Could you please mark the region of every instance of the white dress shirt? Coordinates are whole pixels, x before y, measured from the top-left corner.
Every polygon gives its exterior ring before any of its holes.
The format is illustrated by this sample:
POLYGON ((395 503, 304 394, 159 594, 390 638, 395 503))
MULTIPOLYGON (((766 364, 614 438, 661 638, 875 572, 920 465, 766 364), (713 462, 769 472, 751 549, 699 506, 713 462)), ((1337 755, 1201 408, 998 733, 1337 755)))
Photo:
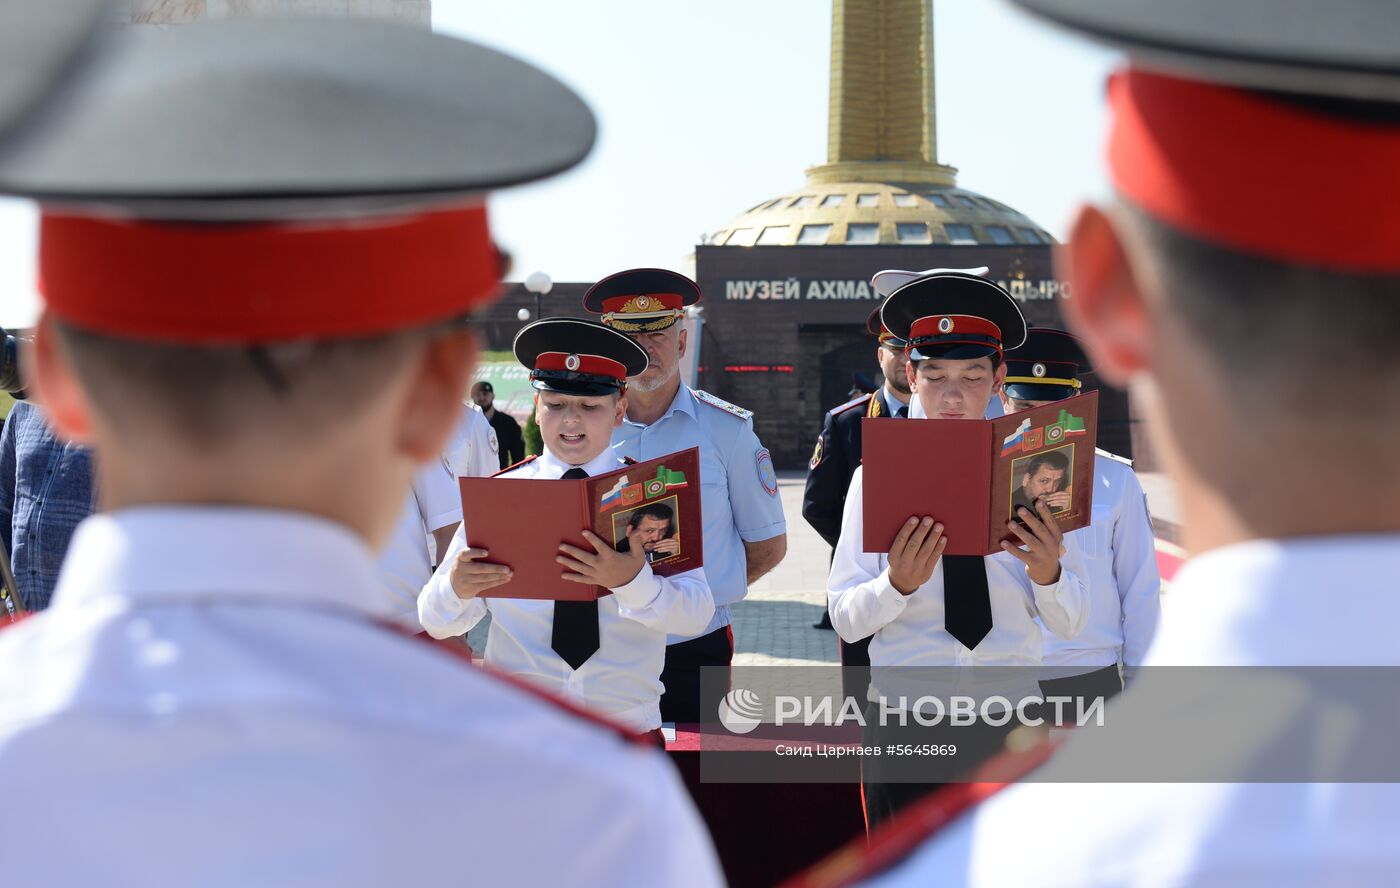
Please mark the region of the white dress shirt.
POLYGON ((649 426, 626 419, 612 435, 614 456, 645 461, 697 446, 700 452, 702 515, 706 574, 716 607, 709 624, 692 633, 671 633, 667 643, 676 644, 730 625, 729 605, 745 598, 748 590, 746 543, 764 541, 787 533, 785 519, 770 455, 755 434, 750 412, 682 384, 667 411, 649 426))
POLYGON ((1063 561, 1059 581, 1046 587, 1030 581, 1023 563, 1003 551, 985 558, 993 627, 975 649, 968 649, 944 630, 943 564, 940 559, 929 581, 905 597, 889 581, 888 554, 863 552, 863 467, 856 468, 847 497, 840 538, 835 551, 828 583, 829 611, 834 628, 847 643, 873 635, 869 647, 872 676, 870 700, 908 698, 911 702, 919 696, 963 694, 984 698, 993 694, 1005 695, 1014 702, 1026 696, 1039 696, 1037 681, 1043 646, 1037 615, 1055 632, 1073 638, 1087 620, 1087 590, 1068 558, 1063 561), (979 676, 971 667, 983 666, 1020 668, 983 670, 979 676), (934 670, 917 676, 914 670, 934 670))
POLYGON ((464 404, 455 427, 442 451, 442 461, 454 476, 485 477, 493 475, 500 471, 499 444, 495 431, 481 409, 474 404, 464 404))
POLYGON ((1073 639, 1064 639, 1050 631, 1044 631, 1044 678, 1056 678, 1081 674, 1121 663, 1129 676, 1140 666, 1157 628, 1160 614, 1160 583, 1153 532, 1143 490, 1129 463, 1101 452, 1096 454, 1091 526, 1066 533, 1066 545, 1078 546, 1090 599, 1088 623, 1073 639))
POLYGON ((0 633, 0 796, 23 837, 5 844, 3 877, 8 885, 256 886, 558 885, 722 884, 722 875, 686 792, 663 756, 521 691, 420 639, 409 638, 380 622, 393 614, 376 580, 372 553, 344 527, 305 514, 244 508, 168 507, 130 509, 89 519, 78 528, 51 609, 0 633))
MULTIPOLYGON (((1049 783, 1012 786, 931 838, 900 866, 867 884, 886 888, 943 883, 975 887, 1031 884, 1059 888, 1191 886, 1392 886, 1400 879, 1400 783, 1049 783), (1007 853, 1007 837, 1015 837, 1015 853, 1007 853)), ((1400 619, 1395 577, 1400 576, 1400 534, 1249 542, 1212 551, 1187 563, 1173 583, 1172 602, 1143 666, 1400 666, 1394 628, 1400 619)), ((1151 711, 1157 704, 1148 674, 1109 708, 1110 719, 1151 711)), ((1046 768, 1075 764, 1077 758, 1095 754, 1096 736, 1074 735, 1046 768)), ((1336 740, 1347 732, 1345 713, 1328 723, 1284 724, 1336 740)), ((1169 737, 1160 749, 1139 749, 1144 755, 1172 755, 1169 737)), ((1173 712, 1170 716, 1191 724, 1190 711, 1173 712)), ((1202 722, 1192 730, 1207 733, 1213 726, 1202 722)))
POLYGON ((462 520, 461 500, 458 484, 442 462, 435 460, 421 467, 416 474, 395 528, 376 561, 383 590, 394 609, 393 620, 408 631, 421 633, 417 608, 417 598, 422 586, 431 578, 435 560, 435 539, 432 553, 425 544, 425 533, 430 541, 433 531, 458 523, 462 520))
MULTIPOLYGON (((419 620, 433 637, 444 638, 465 633, 490 612, 492 620, 484 657, 487 664, 643 732, 661 727, 659 701, 664 688, 659 678, 664 664, 666 633, 693 634, 702 630, 712 618, 714 604, 702 567, 664 578, 656 576, 647 563, 632 581, 598 600, 600 648, 576 671, 551 649, 554 601, 479 597, 464 602, 453 590, 449 575, 459 552, 468 547, 466 526, 459 528, 448 553, 419 598, 419 620)), ((547 452, 501 477, 558 479, 571 467, 547 452)), ((591 476, 616 470, 623 464, 610 448, 582 467, 591 476)))

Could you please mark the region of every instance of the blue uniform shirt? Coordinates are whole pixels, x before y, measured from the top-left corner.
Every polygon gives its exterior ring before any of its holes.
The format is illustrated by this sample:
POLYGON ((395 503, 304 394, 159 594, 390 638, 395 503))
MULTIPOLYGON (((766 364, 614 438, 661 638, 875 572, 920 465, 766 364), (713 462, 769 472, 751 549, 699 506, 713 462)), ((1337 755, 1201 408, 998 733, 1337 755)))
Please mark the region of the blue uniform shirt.
POLYGON ((9 554, 21 602, 27 610, 36 611, 47 607, 71 538, 79 522, 93 512, 95 497, 90 452, 78 445, 57 440, 49 428, 42 411, 32 404, 21 400, 13 406, 0 435, 0 538, 9 554))
MULTIPOLYGON (((753 431, 750 412, 682 384, 674 400, 663 416, 650 426, 627 420, 613 434, 613 447, 618 456, 643 461, 695 446, 700 447, 703 521, 704 570, 716 604, 715 614, 702 636, 730 623, 729 605, 744 598, 747 592, 747 564, 743 543, 766 540, 786 533, 786 525, 771 458, 753 431)), ((668 636, 668 645, 689 639, 684 637, 668 636)))

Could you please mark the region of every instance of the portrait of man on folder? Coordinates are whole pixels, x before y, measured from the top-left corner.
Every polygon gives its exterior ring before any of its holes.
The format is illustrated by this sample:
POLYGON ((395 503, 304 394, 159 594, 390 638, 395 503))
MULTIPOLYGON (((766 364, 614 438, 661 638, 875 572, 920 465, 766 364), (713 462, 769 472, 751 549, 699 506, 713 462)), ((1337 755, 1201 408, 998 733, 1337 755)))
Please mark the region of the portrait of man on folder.
POLYGON ((681 542, 677 535, 674 505, 659 500, 613 517, 615 549, 620 552, 629 552, 631 547, 631 535, 636 533, 646 552, 646 559, 649 564, 680 554, 681 542))
POLYGON ((1053 512, 1061 512, 1069 509, 1072 501, 1072 469, 1073 443, 1065 447, 1014 460, 1012 471, 1012 489, 1008 517, 1013 519, 1021 507, 1034 511, 1036 499, 1043 499, 1053 512))

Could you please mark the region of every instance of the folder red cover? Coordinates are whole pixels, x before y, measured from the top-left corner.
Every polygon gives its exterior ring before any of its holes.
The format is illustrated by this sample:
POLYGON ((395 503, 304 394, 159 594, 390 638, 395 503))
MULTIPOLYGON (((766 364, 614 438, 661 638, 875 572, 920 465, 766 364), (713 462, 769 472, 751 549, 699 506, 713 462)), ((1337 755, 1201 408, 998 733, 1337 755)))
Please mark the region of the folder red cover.
POLYGON ((912 516, 930 516, 943 523, 948 540, 944 555, 985 555, 999 552, 1002 539, 1023 545, 1005 526, 1015 515, 1015 508, 1042 496, 1050 501, 1060 528, 1065 532, 1089 525, 1091 516, 1098 401, 1097 391, 991 420, 974 420, 863 418, 863 552, 887 552, 904 523, 912 516))
POLYGON ((630 544, 627 534, 630 522, 649 537, 648 560, 655 575, 668 576, 703 565, 699 450, 691 448, 647 461, 620 467, 615 471, 582 479, 554 480, 502 477, 459 477, 467 539, 471 546, 488 550, 487 562, 507 565, 513 569, 512 581, 482 593, 482 597, 564 600, 591 600, 609 592, 601 587, 562 580, 565 568, 555 561, 561 541, 589 551, 591 547, 581 534, 584 527, 617 546, 630 544))

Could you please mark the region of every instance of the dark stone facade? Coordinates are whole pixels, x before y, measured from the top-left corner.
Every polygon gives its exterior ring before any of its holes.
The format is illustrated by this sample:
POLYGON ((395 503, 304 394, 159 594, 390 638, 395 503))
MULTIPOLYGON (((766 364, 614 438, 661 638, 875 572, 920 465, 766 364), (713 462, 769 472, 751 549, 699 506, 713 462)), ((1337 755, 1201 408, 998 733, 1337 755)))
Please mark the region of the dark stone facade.
MULTIPOLYGON (((821 247, 696 247, 696 273, 704 296, 699 386, 754 412, 755 428, 780 469, 804 469, 827 410, 845 401, 858 375, 879 382, 875 340, 865 331, 866 318, 876 303, 868 281, 880 269, 989 266, 991 278, 1003 284, 1018 299, 1030 325, 1062 326, 1059 307, 1065 288, 1053 275, 1049 246, 841 246, 821 247)), ((478 318, 488 349, 507 349, 521 324, 516 313, 526 307, 535 317, 535 297, 518 284, 510 284, 503 298, 478 318)), ((1132 457, 1134 437, 1125 394, 1116 390, 1102 389, 1099 447, 1132 457)), ((587 283, 560 283, 542 301, 545 316, 587 316, 580 305, 587 283)), ((1085 388, 1096 388, 1091 376, 1085 388)))

